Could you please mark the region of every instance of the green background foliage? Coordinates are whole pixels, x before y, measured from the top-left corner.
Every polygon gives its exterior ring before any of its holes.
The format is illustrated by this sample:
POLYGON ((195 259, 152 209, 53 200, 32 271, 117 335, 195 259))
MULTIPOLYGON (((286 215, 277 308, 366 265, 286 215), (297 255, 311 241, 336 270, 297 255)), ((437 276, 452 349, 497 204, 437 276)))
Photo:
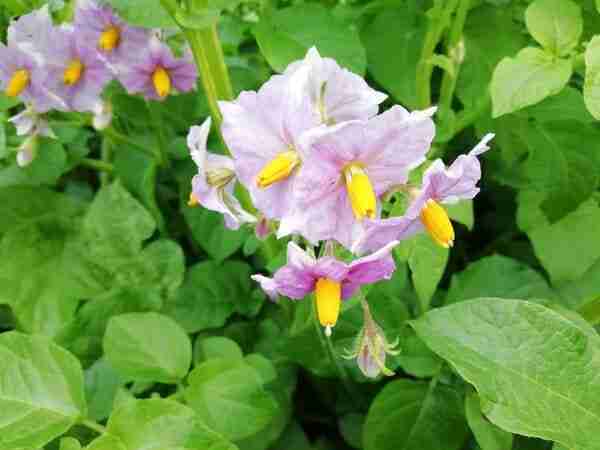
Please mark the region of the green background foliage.
MULTIPOLYGON (((274 272, 285 260, 285 241, 259 240, 250 227, 227 231, 219 214, 186 205, 195 168, 184 142, 189 126, 201 123, 211 112, 210 99, 202 89, 149 106, 114 83, 104 93, 114 107, 113 125, 102 133, 92 129, 89 115, 52 112, 48 120, 58 139, 42 139, 36 159, 26 169, 16 166, 16 153, 23 140, 8 121, 22 107, 0 93, 0 450, 138 450, 149 449, 224 450, 597 450, 600 446, 600 342, 596 328, 600 323, 600 127, 600 5, 592 0, 189 0, 172 18, 166 0, 109 0, 129 24, 172 29, 169 43, 180 50, 184 39, 177 26, 200 33, 217 32, 235 93, 256 88, 314 47, 389 96, 383 109, 397 103, 414 110, 438 104, 436 140, 428 157, 450 162, 488 132, 496 133, 491 150, 482 157, 481 195, 448 209, 458 235, 451 251, 438 247, 425 233, 405 241, 393 253, 398 268, 392 279, 363 290, 374 317, 390 342, 398 338, 401 352, 386 360, 394 378, 365 379, 353 360, 341 359, 363 326, 359 298, 347 300, 329 346, 314 325, 311 301, 270 303, 249 275, 274 272)), ((0 6, 0 36, 4 41, 10 20, 47 3, 40 0, 4 0, 0 6)), ((70 19, 75 1, 48 1, 56 22, 70 19)), ((405 210, 407 198, 397 193, 384 208, 395 215, 405 210)), ((208 148, 226 151, 215 132, 208 148)), ((421 173, 415 170, 410 179, 418 183, 421 173)), ((217 96, 226 81, 217 79, 217 96)))

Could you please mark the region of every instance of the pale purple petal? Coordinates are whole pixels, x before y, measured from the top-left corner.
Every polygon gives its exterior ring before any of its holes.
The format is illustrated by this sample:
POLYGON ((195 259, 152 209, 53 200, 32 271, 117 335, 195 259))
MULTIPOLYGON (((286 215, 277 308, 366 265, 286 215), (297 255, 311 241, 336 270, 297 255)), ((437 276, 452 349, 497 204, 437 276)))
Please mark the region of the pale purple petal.
POLYGON ((389 243, 393 241, 400 241, 408 238, 416 234, 422 230, 423 226, 419 218, 411 218, 406 216, 385 219, 375 220, 367 220, 364 224, 365 231, 354 244, 351 250, 356 254, 362 254, 368 251, 375 251, 384 247, 389 243))
POLYGON ((316 280, 310 271, 301 269, 287 265, 278 270, 275 274, 274 278, 279 294, 290 298, 299 300, 314 291, 315 284, 316 280))
POLYGON ((192 158, 198 168, 200 173, 205 176, 206 172, 207 141, 211 126, 211 119, 209 116, 201 126, 193 126, 191 127, 187 137, 187 144, 192 158))
POLYGON ((386 279, 390 279, 396 267, 391 251, 399 244, 399 241, 392 241, 376 252, 368 256, 355 260, 350 264, 348 274, 344 281, 342 288, 342 298, 346 299, 351 297, 360 286, 377 282, 386 279))
POLYGON ((33 109, 28 108, 20 113, 10 118, 8 121, 12 123, 15 127, 19 136, 28 135, 36 135, 53 138, 57 138, 51 129, 46 119, 39 114, 37 114, 33 109))
MULTIPOLYGON (((381 372, 380 366, 377 362, 374 355, 371 354, 371 350, 368 345, 363 345, 361 348, 356 360, 359 368, 365 377, 370 378, 377 378, 381 372)), ((385 361, 386 355, 385 349, 382 345, 377 348, 378 353, 377 357, 381 361, 385 361)))
POLYGON ((12 21, 7 31, 7 41, 9 46, 14 47, 18 47, 30 54, 36 59, 39 64, 43 63, 43 56, 52 43, 53 24, 46 4, 46 6, 20 17, 16 20, 12 21))
POLYGON ((319 259, 313 269, 313 273, 316 278, 326 278, 337 282, 341 282, 348 276, 348 268, 347 264, 332 257, 324 257, 319 259))
POLYGON ((271 278, 269 278, 262 275, 251 275, 251 279, 259 283, 263 290, 272 301, 276 301, 278 296, 277 283, 271 278))
POLYGON ((269 235, 271 231, 270 228, 269 221, 265 217, 261 217, 257 222, 255 228, 255 235, 258 239, 263 240, 265 240, 269 235))
POLYGON ((302 249, 294 242, 289 242, 287 248, 287 264, 296 268, 306 270, 311 270, 316 264, 316 260, 306 252, 302 249))

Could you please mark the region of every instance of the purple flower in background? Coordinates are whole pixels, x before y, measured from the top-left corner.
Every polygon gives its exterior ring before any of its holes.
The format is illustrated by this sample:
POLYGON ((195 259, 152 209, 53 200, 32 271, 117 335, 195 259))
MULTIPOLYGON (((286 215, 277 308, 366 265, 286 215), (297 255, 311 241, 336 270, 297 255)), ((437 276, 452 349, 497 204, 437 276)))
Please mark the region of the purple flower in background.
POLYGON ((374 219, 378 214, 378 197, 395 185, 406 183, 410 170, 422 163, 434 137, 434 124, 430 117, 436 109, 410 113, 400 106, 396 106, 386 112, 367 121, 352 121, 316 131, 310 139, 310 157, 305 160, 302 170, 294 186, 296 206, 292 212, 282 219, 278 237, 298 232, 313 243, 320 240, 335 239, 349 249, 362 230, 363 219, 374 219))
POLYGON ((123 69, 119 76, 121 82, 130 94, 142 94, 146 99, 162 101, 173 92, 173 88, 180 92, 187 92, 196 88, 197 70, 190 56, 189 52, 185 52, 184 57, 176 58, 169 47, 164 43, 153 37, 146 50, 135 63, 123 69))
POLYGON ((43 7, 19 18, 11 23, 7 31, 8 43, 9 47, 17 47, 34 57, 37 62, 42 66, 44 62, 44 56, 50 46, 53 43, 52 36, 54 29, 53 23, 47 5, 43 7))
POLYGON ((45 112, 51 109, 59 107, 63 105, 60 101, 47 90, 45 85, 47 76, 44 68, 42 68, 32 55, 28 54, 20 48, 15 46, 5 46, 0 43, 0 87, 8 97, 19 97, 25 102, 34 105, 36 111, 41 112, 45 112))
POLYGON ((336 324, 341 305, 341 301, 349 298, 364 284, 374 283, 381 280, 390 278, 395 270, 395 263, 390 252, 399 242, 391 242, 379 251, 364 258, 358 259, 349 264, 328 256, 316 259, 305 252, 295 242, 288 243, 287 264, 281 268, 270 278, 260 275, 253 275, 253 279, 261 284, 262 288, 271 299, 275 300, 279 294, 294 299, 301 299, 315 291, 319 320, 329 333, 332 327, 336 324))
POLYGON ((120 66, 128 64, 140 54, 147 47, 150 35, 145 29, 131 26, 127 24, 117 16, 109 5, 98 4, 94 1, 87 1, 76 9, 74 21, 75 32, 89 47, 96 48, 104 58, 118 70, 120 66))
POLYGON ((288 66, 283 75, 289 78, 291 83, 301 86, 302 94, 308 96, 314 111, 317 115, 320 123, 331 125, 340 122, 359 119, 368 119, 378 114, 378 105, 386 99, 387 95, 370 88, 363 78, 339 66, 334 59, 321 57, 317 49, 313 46, 307 53, 304 59, 293 63, 288 66))
POLYGON ((460 155, 447 169, 441 160, 435 160, 423 175, 422 189, 414 192, 412 201, 404 216, 372 221, 368 221, 365 228, 365 232, 355 246, 354 251, 361 253, 368 250, 372 251, 382 247, 391 240, 401 240, 409 237, 425 228, 436 242, 447 248, 453 246, 454 236, 454 230, 446 212, 438 203, 452 204, 462 199, 473 199, 479 191, 477 184, 481 177, 481 167, 477 156, 483 153, 489 149, 488 143, 493 139, 494 134, 488 134, 466 155, 460 155))
POLYGON ((231 229, 238 229, 241 224, 256 222, 256 218, 244 210, 235 197, 233 192, 236 180, 233 162, 229 157, 208 152, 206 146, 212 120, 208 118, 201 126, 195 126, 190 129, 187 140, 191 155, 198 168, 198 174, 192 179, 192 192, 190 198, 190 206, 200 204, 206 208, 224 215, 226 226, 231 229))
POLYGON ((112 73, 95 49, 86 46, 71 29, 62 28, 55 30, 53 37, 53 44, 46 54, 48 75, 47 84, 49 90, 59 96, 65 103, 68 109, 81 112, 88 111, 93 111, 100 99, 101 94, 105 86, 112 78, 112 73))
POLYGON ((293 201, 292 186, 303 160, 303 136, 307 131, 324 124, 330 124, 353 119, 367 119, 376 114, 380 103, 385 99, 384 95, 370 88, 362 78, 342 68, 331 58, 321 58, 316 49, 311 48, 304 60, 290 64, 283 75, 275 75, 256 92, 242 92, 235 101, 219 103, 223 117, 222 131, 226 142, 234 157, 240 180, 249 191, 256 206, 268 219, 281 219, 288 211, 293 201))
POLYGON ((31 108, 27 108, 18 114, 12 117, 8 121, 10 122, 15 126, 18 136, 31 135, 36 135, 53 138, 56 138, 47 121, 44 117, 31 108))

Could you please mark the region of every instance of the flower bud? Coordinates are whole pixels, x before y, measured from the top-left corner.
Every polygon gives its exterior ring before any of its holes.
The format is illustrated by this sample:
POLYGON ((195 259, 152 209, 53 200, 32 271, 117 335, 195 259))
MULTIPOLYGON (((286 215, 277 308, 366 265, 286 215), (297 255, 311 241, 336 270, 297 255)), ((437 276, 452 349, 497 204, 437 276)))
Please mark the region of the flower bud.
POLYGON ((263 240, 267 238, 270 233, 270 226, 269 222, 267 218, 263 216, 257 222, 255 226, 255 234, 258 239, 263 240))
POLYGON ((20 147, 16 157, 16 161, 18 166, 22 168, 27 166, 32 163, 36 156, 37 155, 38 139, 36 135, 32 135, 26 139, 20 147))
POLYGON ((92 124, 94 128, 98 131, 102 131, 109 127, 112 121, 113 115, 113 109, 111 103, 99 101, 95 106, 93 112, 93 117, 92 124))

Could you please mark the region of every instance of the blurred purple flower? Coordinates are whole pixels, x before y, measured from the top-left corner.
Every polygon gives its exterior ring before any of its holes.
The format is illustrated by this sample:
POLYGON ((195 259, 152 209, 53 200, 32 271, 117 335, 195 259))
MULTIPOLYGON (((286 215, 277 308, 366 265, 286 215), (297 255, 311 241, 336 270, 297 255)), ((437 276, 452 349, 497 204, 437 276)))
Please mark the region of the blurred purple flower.
POLYGON ((349 264, 329 256, 316 259, 305 252, 296 243, 290 242, 288 246, 287 263, 275 273, 273 279, 258 274, 251 277, 260 284, 263 290, 272 300, 276 300, 277 296, 281 295, 294 299, 301 299, 312 292, 316 293, 317 308, 321 324, 329 329, 336 324, 340 308, 340 301, 350 298, 360 286, 391 278, 396 266, 390 252, 399 242, 391 242, 384 248, 364 258, 358 259, 349 264))
POLYGON ((192 179, 192 193, 190 197, 190 207, 198 203, 206 208, 223 214, 226 226, 231 229, 238 229, 242 223, 252 223, 256 221, 255 217, 244 210, 235 197, 233 192, 236 180, 233 162, 229 157, 208 152, 206 146, 212 119, 208 118, 201 126, 193 126, 190 130, 187 140, 191 155, 198 168, 198 174, 192 179))
POLYGON ((7 120, 15 126, 18 136, 31 135, 36 135, 53 138, 57 138, 52 130, 51 130, 47 121, 43 116, 31 108, 26 108, 26 109, 7 120))
POLYGON ((38 64, 43 65, 44 61, 44 56, 52 43, 52 34, 54 30, 53 23, 47 5, 28 14, 21 16, 16 20, 12 21, 7 31, 7 41, 9 47, 17 47, 34 57, 38 64))
POLYGON ((185 52, 183 57, 175 58, 171 50, 167 45, 156 38, 152 38, 144 53, 132 65, 123 68, 119 76, 121 82, 130 94, 142 94, 146 99, 163 101, 175 89, 180 92, 187 92, 195 89, 198 74, 189 52, 185 52))
POLYGON ((313 243, 320 240, 335 239, 349 249, 361 232, 363 219, 375 219, 379 213, 378 197, 395 185, 406 183, 410 170, 422 163, 434 137, 434 124, 430 117, 436 109, 410 112, 399 106, 395 107, 367 121, 352 121, 314 131, 306 141, 310 149, 304 152, 311 154, 305 161, 294 187, 296 208, 282 220, 278 235, 279 237, 298 232, 313 243))
POLYGON ((141 53, 147 47, 150 36, 149 32, 142 28, 130 26, 120 19, 109 5, 100 4, 92 0, 88 0, 87 2, 80 4, 75 13, 74 23, 75 33, 89 47, 96 48, 105 59, 118 70, 123 66, 127 65, 141 53))
POLYGON ((434 161, 424 173, 421 189, 415 192, 411 203, 404 216, 366 222, 365 232, 356 243, 353 250, 359 254, 365 251, 373 251, 384 246, 388 241, 405 239, 426 228, 437 242, 446 247, 453 246, 454 233, 446 213, 438 203, 452 204, 464 199, 473 199, 479 191, 477 184, 481 177, 481 167, 477 156, 483 153, 489 149, 488 143, 493 139, 494 134, 488 134, 466 155, 461 155, 447 168, 441 160, 434 161))
POLYGON ((81 112, 88 111, 93 111, 100 99, 101 94, 105 86, 112 78, 112 73, 105 63, 100 57, 96 49, 88 47, 71 29, 63 28, 55 30, 52 37, 53 43, 46 56, 48 74, 47 85, 48 89, 63 99, 68 109, 81 112))

